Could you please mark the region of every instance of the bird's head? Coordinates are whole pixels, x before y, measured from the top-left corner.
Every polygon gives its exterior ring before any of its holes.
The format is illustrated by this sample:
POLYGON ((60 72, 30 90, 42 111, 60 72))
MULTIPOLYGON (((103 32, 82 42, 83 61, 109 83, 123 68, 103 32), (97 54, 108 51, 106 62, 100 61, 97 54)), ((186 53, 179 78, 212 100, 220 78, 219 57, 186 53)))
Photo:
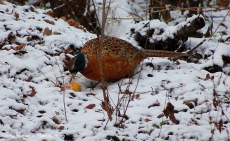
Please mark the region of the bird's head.
POLYGON ((77 72, 82 71, 83 71, 86 66, 87 62, 87 60, 85 54, 81 53, 79 53, 79 54, 71 59, 68 64, 68 68, 70 72, 71 73, 73 78, 74 78, 77 73, 77 72))

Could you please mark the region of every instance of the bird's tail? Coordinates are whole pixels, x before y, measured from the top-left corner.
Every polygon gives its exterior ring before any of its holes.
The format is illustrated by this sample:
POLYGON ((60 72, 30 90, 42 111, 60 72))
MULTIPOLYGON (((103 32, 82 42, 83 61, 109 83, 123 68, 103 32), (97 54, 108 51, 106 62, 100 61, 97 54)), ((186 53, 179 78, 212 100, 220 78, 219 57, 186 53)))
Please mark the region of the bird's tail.
POLYGON ((142 49, 143 53, 144 51, 145 58, 150 57, 167 57, 176 58, 182 56, 192 56, 192 54, 181 53, 177 52, 164 51, 160 50, 152 50, 142 49))

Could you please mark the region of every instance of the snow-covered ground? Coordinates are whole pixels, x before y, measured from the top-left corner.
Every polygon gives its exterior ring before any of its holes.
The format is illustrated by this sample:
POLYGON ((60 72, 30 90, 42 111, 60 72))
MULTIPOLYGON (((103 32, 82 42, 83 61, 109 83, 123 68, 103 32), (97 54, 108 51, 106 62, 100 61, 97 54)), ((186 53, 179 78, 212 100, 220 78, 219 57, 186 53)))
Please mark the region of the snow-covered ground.
MULTIPOLYGON (((222 55, 230 57, 230 49, 229 42, 222 43, 218 42, 221 39, 226 39, 230 33, 230 15, 228 15, 212 39, 208 40, 194 51, 203 55, 203 59, 199 59, 197 63, 189 63, 182 60, 172 61, 167 58, 149 58, 144 60, 135 71, 135 75, 130 79, 127 78, 113 83, 108 83, 108 92, 111 98, 111 103, 114 108, 118 102, 122 102, 120 109, 122 115, 130 94, 134 95, 129 105, 122 128, 115 127, 121 118, 113 114, 113 120, 109 121, 106 113, 101 106, 101 100, 103 100, 102 90, 100 85, 93 89, 88 88, 92 82, 80 74, 77 74, 76 81, 80 83, 82 87, 82 92, 77 92, 70 90, 63 90, 63 84, 68 83, 71 76, 64 66, 65 58, 72 57, 69 53, 71 47, 75 49, 82 47, 85 42, 97 36, 84 30, 73 27, 63 20, 48 16, 44 10, 36 9, 31 6, 18 6, 5 2, 0 6, 0 117, 0 140, 26 140, 30 141, 49 140, 59 141, 63 140, 65 135, 73 135, 75 140, 95 141, 107 140, 111 139, 116 140, 143 140, 147 141, 158 140, 205 140, 225 141, 230 140, 230 112, 229 108, 230 104, 230 79, 229 75, 230 65, 223 62, 222 55), (222 67, 223 72, 210 73, 203 69, 214 64, 222 67), (65 100, 66 108, 68 123, 65 117, 63 100, 65 100), (164 115, 164 111, 170 113, 168 118, 164 115), (174 106, 174 110, 170 110, 170 104, 174 106), (228 35, 222 36, 223 31, 228 35)), ((109 16, 119 18, 119 23, 109 24, 107 30, 107 34, 119 37, 128 40, 128 33, 131 27, 139 27, 129 18, 133 17, 126 13, 131 11, 134 7, 122 0, 117 0, 111 4, 112 10, 116 10, 109 16), (128 18, 124 20, 120 19, 128 18)), ((210 13, 206 13, 206 25, 200 32, 205 33, 210 23, 211 15, 214 19, 213 26, 215 30, 227 12, 226 9, 210 13)), ((189 38, 186 44, 188 48, 192 48, 201 42, 204 39, 189 38)), ((173 11, 174 20, 168 24, 173 26, 176 22, 180 23, 186 20, 183 16, 177 17, 177 11, 173 11)), ((138 45, 132 38, 129 42, 138 45)))

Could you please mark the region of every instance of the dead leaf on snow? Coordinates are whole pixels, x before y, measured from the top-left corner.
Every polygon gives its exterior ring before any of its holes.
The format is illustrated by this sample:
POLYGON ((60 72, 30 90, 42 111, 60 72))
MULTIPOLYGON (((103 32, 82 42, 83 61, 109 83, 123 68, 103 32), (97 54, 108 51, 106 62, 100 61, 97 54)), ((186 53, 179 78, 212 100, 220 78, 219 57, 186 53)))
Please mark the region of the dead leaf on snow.
POLYGON ((64 126, 59 126, 58 128, 59 130, 63 130, 64 128, 64 126))
POLYGON ((179 124, 179 121, 175 118, 174 113, 174 106, 169 102, 168 102, 166 107, 163 112, 164 112, 164 115, 168 118, 169 116, 169 118, 173 123, 178 124, 179 124))
POLYGON ((52 119, 54 123, 59 124, 60 124, 59 120, 55 117, 52 119))
POLYGON ((95 104, 88 104, 90 105, 86 106, 86 109, 93 109, 95 106, 95 104))
POLYGON ((153 121, 147 118, 144 120, 146 122, 153 121))
POLYGON ((29 96, 31 97, 35 96, 37 92, 35 90, 33 86, 29 86, 31 90, 31 92, 29 96))
POLYGON ((43 36, 47 36, 51 35, 52 31, 53 30, 51 30, 47 27, 46 27, 43 32, 43 36))
POLYGON ((52 25, 54 25, 56 24, 52 21, 47 19, 44 19, 44 21, 52 25))
POLYGON ((19 45, 15 48, 11 47, 11 49, 16 50, 22 50, 24 48, 25 44, 21 44, 19 45))
POLYGON ((19 18, 19 14, 15 12, 14 15, 17 20, 19 18))
POLYGON ((124 94, 132 94, 132 92, 130 92, 130 91, 126 89, 124 92, 124 94))

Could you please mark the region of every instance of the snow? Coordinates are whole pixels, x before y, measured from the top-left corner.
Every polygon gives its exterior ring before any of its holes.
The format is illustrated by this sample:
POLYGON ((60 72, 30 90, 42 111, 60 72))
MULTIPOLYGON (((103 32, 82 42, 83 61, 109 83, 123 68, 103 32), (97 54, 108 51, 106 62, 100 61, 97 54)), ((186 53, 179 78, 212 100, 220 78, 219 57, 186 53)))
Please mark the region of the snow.
MULTIPOLYGON (((229 98, 230 80, 229 75, 230 65, 223 62, 222 55, 226 56, 230 56, 229 42, 222 43, 217 41, 222 38, 221 35, 223 29, 226 33, 230 32, 229 28, 219 28, 214 38, 206 41, 194 51, 202 55, 202 57, 197 63, 189 62, 182 60, 173 61, 166 58, 149 58, 144 60, 136 69, 132 78, 127 78, 114 82, 109 82, 107 87, 111 100, 111 104, 114 108, 121 101, 120 112, 123 114, 125 106, 128 102, 129 94, 124 94, 125 89, 134 94, 134 98, 129 104, 126 114, 128 118, 123 123, 123 128, 119 128, 114 126, 122 119, 113 113, 112 117, 113 121, 108 121, 107 113, 101 108, 101 100, 103 100, 101 85, 97 85, 94 89, 88 88, 93 82, 78 73, 75 80, 82 85, 82 92, 75 92, 71 90, 62 90, 63 84, 68 83, 71 76, 69 72, 64 69, 64 61, 67 56, 73 57, 73 55, 64 52, 72 45, 76 50, 84 45, 84 43, 97 36, 84 30, 73 27, 63 20, 51 17, 47 15, 45 10, 37 9, 31 6, 17 6, 7 2, 3 4, 0 4, 0 42, 1 40, 0 61, 0 140, 29 140, 39 141, 43 140, 56 141, 60 141, 64 139, 64 134, 72 134, 76 140, 91 141, 107 140, 111 136, 115 136, 122 140, 154 140, 158 141, 167 139, 170 140, 209 140, 209 139, 222 141, 229 140, 230 121, 229 98), (174 107, 174 116, 179 122, 178 124, 174 123, 162 113, 169 101, 174 107), (210 73, 203 69, 214 64, 220 66, 224 72, 210 73), (44 29, 47 27, 52 30, 51 35, 43 35, 44 29), (217 125, 221 119, 223 123, 221 132, 217 129, 217 125), (68 123, 65 118, 63 96, 65 100, 68 123), (219 101, 216 107, 213 101, 214 97, 219 101), (95 104, 94 109, 86 108, 91 104, 95 104), (24 44, 23 48, 18 50, 16 49, 20 44, 24 44), (54 22, 54 25, 44 21, 45 19, 54 22), (145 65, 148 63, 152 63, 155 68, 145 65), (185 105, 191 103, 193 108, 185 105), (15 13, 19 14, 18 18, 15 17, 15 13), (216 96, 212 91, 216 90, 216 96), (150 73, 153 77, 148 77, 150 73)), ((109 14, 110 18, 128 18, 117 23, 108 25, 107 34, 124 39, 140 48, 134 39, 129 36, 130 29, 134 28, 144 35, 147 28, 142 28, 144 24, 150 22, 150 27, 166 28, 167 30, 164 35, 155 36, 151 37, 156 40, 164 38, 173 37, 173 33, 177 31, 177 27, 187 23, 197 16, 187 19, 180 17, 167 25, 159 20, 143 21, 135 24, 131 18, 130 13, 133 8, 141 8, 133 3, 128 3, 121 0, 111 2, 111 7, 114 15, 109 14), (174 22, 179 22, 178 26, 172 26, 174 22)), ((218 25, 226 13, 225 9, 213 13, 214 19, 214 30, 218 25)), ((190 49, 200 43, 204 38, 191 38, 184 44, 190 49)), ((206 25, 200 32, 207 30, 209 22, 207 17, 206 25)), ((225 24, 230 21, 230 17, 226 16, 225 24)))

